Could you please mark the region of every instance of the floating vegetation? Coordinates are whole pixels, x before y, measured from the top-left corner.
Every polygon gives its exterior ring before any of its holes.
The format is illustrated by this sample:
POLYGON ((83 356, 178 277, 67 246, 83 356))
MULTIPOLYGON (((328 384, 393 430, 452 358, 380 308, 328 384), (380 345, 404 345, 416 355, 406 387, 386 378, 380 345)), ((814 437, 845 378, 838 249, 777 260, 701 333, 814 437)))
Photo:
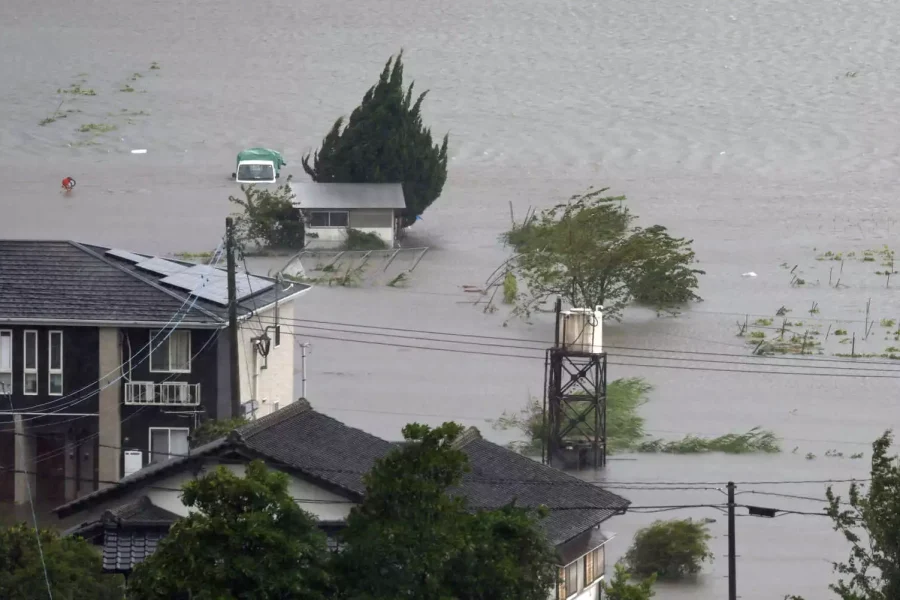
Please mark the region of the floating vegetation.
POLYGON ((819 314, 820 310, 817 302, 813 302, 811 307, 809 311, 810 315, 819 314))
POLYGON ((129 78, 129 81, 136 81, 144 76, 140 73, 136 72, 129 78))
POLYGON ((503 300, 504 304, 514 304, 518 295, 517 279, 513 271, 508 271, 504 277, 503 282, 503 300))
POLYGON ((121 116, 128 117, 148 116, 151 114, 143 110, 136 111, 132 111, 128 109, 124 108, 118 113, 108 113, 108 116, 115 117, 121 116))
POLYGON ((689 435, 680 440, 670 441, 654 440, 640 443, 634 449, 639 452, 651 452, 681 454, 716 452, 732 454, 765 453, 777 453, 782 450, 774 433, 756 427, 743 434, 728 434, 713 438, 704 438, 697 436, 689 435))
POLYGON ((755 327, 756 326, 764 327, 771 326, 773 323, 773 319, 769 318, 759 318, 753 323, 755 327))
POLYGON ((766 335, 764 332, 760 331, 752 331, 749 335, 750 338, 758 340, 761 339, 765 339, 766 335))
POLYGON ((95 96, 97 95, 96 91, 90 88, 82 88, 81 84, 75 83, 77 84, 72 84, 67 88, 58 88, 57 91, 58 94, 65 94, 85 96, 95 96))
POLYGON ((826 457, 837 458, 843 458, 844 454, 834 449, 830 449, 826 451, 825 455, 826 457))
POLYGON ((864 453, 861 452, 857 453, 851 454, 849 458, 852 459, 856 460, 857 459, 861 459, 864 457, 864 453))
POLYGON ((160 70, 160 68, 159 64, 155 61, 153 61, 150 66, 150 70, 160 70))
POLYGON ((883 327, 887 328, 891 328, 896 324, 896 320, 892 319, 882 318, 880 321, 880 325, 883 327))
POLYGON ((133 87, 128 84, 124 84, 119 90, 121 92, 134 92, 135 90, 133 87))
POLYGON ((80 126, 76 131, 83 133, 105 133, 116 130, 118 126, 111 124, 99 123, 88 123, 80 126))
POLYGON ((807 453, 805 457, 808 460, 814 460, 816 457, 816 455, 810 452, 811 453, 807 453))
POLYGON ((839 336, 844 336, 848 335, 847 330, 845 329, 837 329, 834 331, 834 335, 839 336))

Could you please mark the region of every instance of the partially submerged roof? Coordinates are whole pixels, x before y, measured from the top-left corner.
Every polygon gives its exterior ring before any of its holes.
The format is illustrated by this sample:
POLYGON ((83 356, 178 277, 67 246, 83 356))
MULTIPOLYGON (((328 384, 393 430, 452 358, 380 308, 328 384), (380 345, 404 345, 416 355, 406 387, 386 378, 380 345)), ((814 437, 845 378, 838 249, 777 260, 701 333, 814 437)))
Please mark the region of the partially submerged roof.
MULTIPOLYGON (((361 477, 372 468, 375 461, 398 446, 314 410, 306 400, 301 399, 284 408, 238 429, 229 436, 191 451, 190 457, 180 457, 152 465, 124 479, 117 485, 95 492, 54 510, 62 518, 141 485, 145 485, 182 469, 191 462, 210 456, 237 452, 251 458, 258 457, 278 467, 302 476, 353 500, 360 500, 366 491, 361 477)), ((551 514, 541 522, 550 540, 556 546, 579 535, 627 508, 631 504, 628 500, 594 485, 482 439, 476 428, 469 428, 456 444, 469 458, 471 470, 454 492, 464 496, 472 509, 495 509, 514 503, 522 507, 547 506, 551 514)))
POLYGON ((402 185, 398 183, 366 184, 326 183, 292 183, 290 185, 295 197, 292 204, 298 209, 389 209, 400 210, 406 207, 402 185))
MULTIPOLYGON (((176 318, 183 326, 221 328, 227 321, 227 307, 213 299, 219 290, 206 282, 216 279, 207 275, 199 292, 203 297, 192 295, 193 289, 171 278, 199 266, 193 263, 66 241, 0 240, 0 323, 93 325, 120 324, 139 326, 171 326, 176 318), (139 268, 140 263, 148 264, 150 268, 139 268)), ((308 289, 308 285, 249 276, 242 273, 237 277, 246 293, 239 300, 238 314, 245 318, 256 311, 273 305, 276 299, 287 302, 308 289)), ((211 271, 224 274, 224 270, 206 267, 211 271)))

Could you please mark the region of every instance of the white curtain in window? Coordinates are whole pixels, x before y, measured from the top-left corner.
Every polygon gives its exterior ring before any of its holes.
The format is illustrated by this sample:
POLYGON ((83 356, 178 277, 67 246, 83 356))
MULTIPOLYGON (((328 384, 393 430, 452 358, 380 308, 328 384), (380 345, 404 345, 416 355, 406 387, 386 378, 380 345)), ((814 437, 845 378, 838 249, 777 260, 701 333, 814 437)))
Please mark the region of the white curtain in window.
POLYGON ((189 432, 186 430, 170 430, 170 442, 171 448, 170 452, 172 456, 182 456, 188 454, 189 447, 188 442, 188 436, 189 432))
POLYGON ((11 335, 5 333, 0 335, 0 371, 12 371, 12 340, 11 335))
POLYGON ((170 368, 173 370, 190 370, 190 331, 178 331, 173 333, 170 339, 170 356, 171 364, 170 368))
POLYGON ((151 439, 151 453, 150 462, 156 462, 164 460, 168 458, 169 450, 169 429, 152 429, 150 433, 151 439))

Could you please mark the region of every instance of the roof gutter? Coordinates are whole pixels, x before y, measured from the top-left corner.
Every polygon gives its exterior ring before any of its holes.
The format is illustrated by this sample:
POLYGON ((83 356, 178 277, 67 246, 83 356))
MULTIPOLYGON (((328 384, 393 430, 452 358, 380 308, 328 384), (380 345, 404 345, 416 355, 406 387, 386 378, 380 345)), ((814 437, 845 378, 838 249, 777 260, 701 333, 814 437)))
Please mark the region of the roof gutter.
MULTIPOLYGON (((92 327, 123 327, 146 328, 168 328, 173 326, 174 322, 122 320, 123 321, 109 320, 52 319, 42 318, 8 318, 0 317, 0 324, 17 325, 77 326, 92 327)), ((220 322, 214 323, 203 322, 199 323, 182 321, 177 322, 178 327, 190 329, 219 329, 227 325, 220 322)))

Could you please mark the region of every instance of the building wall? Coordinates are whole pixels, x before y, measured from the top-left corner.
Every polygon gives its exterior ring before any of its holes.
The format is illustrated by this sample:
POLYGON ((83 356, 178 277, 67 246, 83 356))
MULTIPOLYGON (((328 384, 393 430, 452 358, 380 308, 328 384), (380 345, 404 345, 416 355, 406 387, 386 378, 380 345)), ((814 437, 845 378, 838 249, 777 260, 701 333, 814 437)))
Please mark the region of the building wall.
MULTIPOLYGON (((253 399, 257 400, 258 406, 255 417, 264 416, 296 400, 294 388, 294 362, 296 345, 290 320, 285 323, 279 320, 281 330, 280 345, 275 347, 275 307, 242 323, 239 332, 239 355, 241 394, 242 403, 253 399), (267 358, 260 356, 252 340, 261 335, 266 327, 273 327, 266 332, 271 341, 270 350, 267 358)), ((294 312, 293 301, 278 305, 279 318, 293 319, 294 312)))
MULTIPOLYGON (((98 519, 105 510, 119 506, 145 495, 157 506, 183 516, 189 514, 190 509, 182 503, 180 490, 185 483, 194 479, 195 475, 188 469, 156 482, 146 487, 137 486, 127 497, 120 497, 95 506, 90 510, 76 517, 77 522, 89 522, 98 519)), ((320 520, 341 520, 347 517, 352 506, 345 498, 300 478, 290 476, 289 491, 295 499, 317 500, 313 503, 298 501, 299 506, 320 520)), ((197 477, 213 469, 221 463, 211 458, 198 473, 197 477)), ((245 471, 245 464, 225 464, 227 468, 236 474, 243 475, 245 471)))
MULTIPOLYGON (((97 409, 97 370, 99 329, 91 327, 0 326, 0 331, 12 331, 13 384, 12 401, 16 412, 45 411, 56 411, 70 413, 95 413, 97 409), (63 331, 63 396, 49 396, 49 331, 63 331), (27 329, 38 331, 37 371, 38 395, 24 395, 24 333, 27 329)), ((0 406, 0 413, 10 412, 10 406, 0 406)))
MULTIPOLYGON (((395 238, 394 210, 382 209, 350 209, 349 214, 349 227, 365 233, 373 233, 379 236, 389 247, 393 247, 395 238)), ((346 240, 347 232, 346 228, 330 227, 314 227, 307 225, 306 229, 307 233, 315 233, 318 237, 307 236, 306 240, 308 248, 336 248, 342 245, 346 240)))
POLYGON ((216 340, 209 342, 210 338, 218 333, 214 330, 191 330, 191 373, 163 373, 150 371, 150 361, 146 346, 150 340, 152 329, 124 329, 120 338, 122 359, 126 364, 123 384, 119 393, 122 420, 121 424, 120 463, 118 473, 120 478, 124 468, 122 456, 125 450, 140 450, 143 454, 143 465, 149 464, 150 427, 188 428, 193 430, 199 422, 207 418, 216 419, 220 417, 219 396, 219 354, 217 346, 224 337, 224 332, 216 340), (162 382, 167 381, 200 384, 201 406, 172 406, 124 405, 126 381, 137 382, 162 382), (132 358, 128 367, 128 356, 132 358))

